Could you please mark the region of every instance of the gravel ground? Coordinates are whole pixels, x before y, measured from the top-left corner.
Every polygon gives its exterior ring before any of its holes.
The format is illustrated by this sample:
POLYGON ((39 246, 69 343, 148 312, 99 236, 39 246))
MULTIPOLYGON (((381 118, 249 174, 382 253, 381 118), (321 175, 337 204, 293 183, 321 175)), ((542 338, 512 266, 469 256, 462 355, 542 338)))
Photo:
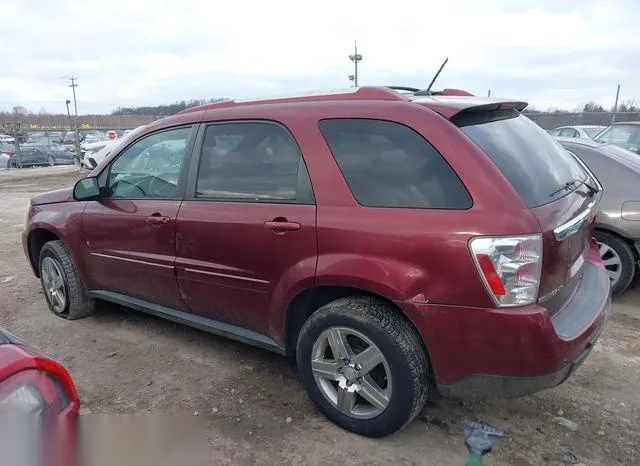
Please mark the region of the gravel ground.
POLYGON ((105 461, 91 464, 187 464, 191 465, 222 464, 398 464, 464 465, 465 454, 462 421, 475 418, 505 431, 505 437, 498 441, 486 465, 563 465, 562 455, 571 451, 586 465, 640 464, 640 302, 640 285, 615 302, 613 315, 602 337, 587 361, 566 384, 523 399, 465 403, 438 400, 426 407, 420 417, 402 431, 386 439, 372 440, 346 433, 325 420, 311 405, 300 385, 292 362, 279 356, 152 317, 107 304, 93 317, 69 323, 48 312, 39 283, 27 265, 20 241, 27 201, 35 193, 70 185, 80 174, 74 166, 0 171, 0 325, 20 335, 61 361, 69 370, 78 386, 83 404, 81 419, 86 432, 101 432, 100 440, 91 451, 105 461), (553 421, 558 415, 572 422, 568 428, 553 421), (158 436, 148 440, 151 424, 158 436), (137 460, 131 456, 137 445, 137 460), (153 459, 151 452, 165 460, 153 459))

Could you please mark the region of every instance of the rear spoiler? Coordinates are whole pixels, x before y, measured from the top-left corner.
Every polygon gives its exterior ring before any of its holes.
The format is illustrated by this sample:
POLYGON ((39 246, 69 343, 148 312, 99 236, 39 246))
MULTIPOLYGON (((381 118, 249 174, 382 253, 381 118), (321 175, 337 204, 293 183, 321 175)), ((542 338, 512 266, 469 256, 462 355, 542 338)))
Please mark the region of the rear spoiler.
POLYGON ((528 103, 520 101, 505 101, 494 103, 484 104, 473 106, 468 107, 460 111, 459 113, 480 112, 486 112, 504 110, 516 110, 520 112, 525 109, 528 105, 528 103))
POLYGON ((413 102, 423 105, 439 113, 446 118, 450 119, 457 115, 463 114, 480 113, 489 113, 504 110, 515 110, 520 112, 528 106, 527 102, 514 100, 489 97, 470 97, 469 95, 455 94, 448 94, 434 95, 425 97, 415 96, 409 97, 413 102))

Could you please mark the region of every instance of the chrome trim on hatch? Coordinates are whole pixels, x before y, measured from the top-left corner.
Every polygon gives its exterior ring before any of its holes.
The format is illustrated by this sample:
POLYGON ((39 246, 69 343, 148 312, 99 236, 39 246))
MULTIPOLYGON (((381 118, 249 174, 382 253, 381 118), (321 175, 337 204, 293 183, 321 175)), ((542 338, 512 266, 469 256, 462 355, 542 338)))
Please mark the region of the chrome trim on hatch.
POLYGON ((572 219, 557 227, 553 231, 554 235, 557 240, 561 241, 576 233, 580 230, 583 225, 585 221, 591 213, 593 208, 595 205, 595 201, 592 201, 585 210, 572 219))

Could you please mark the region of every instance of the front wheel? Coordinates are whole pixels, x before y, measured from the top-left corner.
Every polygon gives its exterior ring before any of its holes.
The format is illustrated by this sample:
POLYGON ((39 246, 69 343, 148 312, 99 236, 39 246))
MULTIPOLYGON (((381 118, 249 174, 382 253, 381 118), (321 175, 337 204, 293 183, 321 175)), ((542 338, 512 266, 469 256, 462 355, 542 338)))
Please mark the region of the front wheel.
POLYGON ((86 291, 77 271, 71 255, 62 241, 50 241, 43 246, 40 253, 39 266, 41 283, 50 311, 58 316, 69 320, 73 320, 88 316, 95 311, 95 301, 86 296, 86 291))
POLYGON ((432 392, 433 386, 430 376, 427 356, 421 339, 410 323, 394 308, 374 298, 368 297, 348 297, 339 299, 322 307, 311 316, 303 326, 298 337, 297 352, 298 370, 304 386, 316 407, 332 421, 343 428, 368 437, 383 437, 398 430, 408 423, 417 415, 432 392))

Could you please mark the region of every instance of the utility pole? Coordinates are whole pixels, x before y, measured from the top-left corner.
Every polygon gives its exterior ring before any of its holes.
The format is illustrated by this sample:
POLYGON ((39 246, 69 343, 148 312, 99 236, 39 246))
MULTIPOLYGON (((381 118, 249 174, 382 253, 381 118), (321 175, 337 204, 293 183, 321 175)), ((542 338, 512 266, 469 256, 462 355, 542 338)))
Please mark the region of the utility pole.
POLYGON ((76 161, 79 165, 80 161, 80 144, 78 124, 78 119, 77 104, 75 88, 79 85, 75 82, 77 78, 74 76, 69 77, 71 84, 68 86, 72 88, 74 107, 74 123, 76 138, 75 137, 76 145, 76 161))
POLYGON ((354 62, 354 74, 349 76, 350 80, 354 81, 354 85, 357 89, 358 85, 358 64, 363 58, 362 54, 358 54, 357 47, 357 43, 358 42, 354 41, 354 54, 350 55, 349 54, 349 59, 354 62))
POLYGON ((618 84, 617 89, 614 107, 613 109, 612 116, 611 124, 615 123, 615 118, 618 107, 618 103, 620 90, 620 84, 618 84))

